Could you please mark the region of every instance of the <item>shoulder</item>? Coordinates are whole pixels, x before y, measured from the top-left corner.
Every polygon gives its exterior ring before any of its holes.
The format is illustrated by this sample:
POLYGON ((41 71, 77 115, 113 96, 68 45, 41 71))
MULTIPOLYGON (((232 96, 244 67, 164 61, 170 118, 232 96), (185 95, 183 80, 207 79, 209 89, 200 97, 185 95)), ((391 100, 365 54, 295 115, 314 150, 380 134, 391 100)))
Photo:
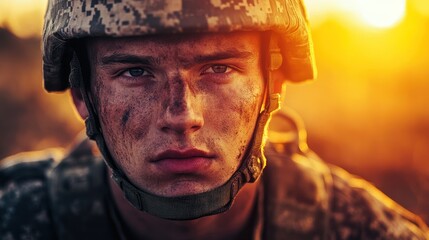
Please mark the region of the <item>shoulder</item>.
POLYGON ((20 239, 32 236, 38 239, 44 238, 48 239, 45 234, 51 231, 49 227, 51 223, 48 203, 47 182, 47 174, 54 165, 61 153, 57 150, 47 150, 49 151, 26 153, 22 153, 5 159, 0 162, 0 239, 20 239))
POLYGON ((429 239, 429 230, 425 223, 417 216, 411 213, 396 203, 368 182, 345 171, 338 167, 329 165, 324 162, 314 153, 308 149, 306 142, 306 133, 299 118, 292 112, 284 112, 274 116, 268 134, 270 141, 265 148, 265 154, 269 160, 263 177, 266 199, 267 210, 274 228, 288 229, 297 234, 304 234, 308 236, 316 232, 320 235, 334 239, 429 239))
POLYGON ((331 200, 331 210, 330 219, 331 231, 337 239, 429 239, 429 230, 425 223, 417 216, 402 207, 384 194, 370 183, 345 171, 335 166, 331 166, 333 184, 331 200))
MULTIPOLYGON (((41 239, 46 240, 55 238, 63 233, 66 226, 72 225, 76 229, 76 224, 85 219, 94 221, 94 214, 86 208, 95 204, 93 200, 99 200, 104 189, 102 180, 104 179, 102 160, 94 154, 94 145, 90 143, 88 139, 80 140, 73 146, 70 152, 64 154, 62 150, 54 149, 39 152, 23 153, 5 159, 0 162, 0 239, 41 239), (74 218, 69 217, 70 213, 76 213, 74 218), (93 198, 88 197, 89 192, 94 194, 93 198)), ((101 212, 102 204, 92 208, 97 213, 101 212)), ((89 227, 94 227, 86 222, 80 226, 89 227)))
POLYGON ((278 163, 282 158, 277 154, 268 154, 269 164, 275 162, 267 170, 268 176, 263 176, 270 181, 266 183, 269 209, 273 210, 271 221, 278 227, 291 229, 300 234, 309 234, 317 232, 317 235, 325 235, 332 239, 423 239, 429 239, 429 229, 422 219, 407 210, 388 197, 370 183, 335 166, 330 166, 318 159, 316 155, 309 150, 308 154, 294 154, 290 156, 283 156, 283 164, 278 163))

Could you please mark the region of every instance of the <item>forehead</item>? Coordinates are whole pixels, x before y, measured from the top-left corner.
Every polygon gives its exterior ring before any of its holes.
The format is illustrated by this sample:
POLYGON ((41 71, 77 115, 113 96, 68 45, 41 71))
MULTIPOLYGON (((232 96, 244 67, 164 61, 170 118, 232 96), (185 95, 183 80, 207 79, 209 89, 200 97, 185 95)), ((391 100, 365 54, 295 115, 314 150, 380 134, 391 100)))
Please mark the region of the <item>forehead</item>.
POLYGON ((117 52, 128 51, 134 52, 136 51, 156 54, 160 52, 181 52, 189 54, 208 51, 211 52, 234 48, 234 49, 244 51, 252 51, 257 56, 260 50, 261 40, 261 33, 255 32, 235 32, 231 33, 207 33, 187 34, 161 35, 134 37, 110 38, 112 37, 93 38, 89 39, 87 46, 89 50, 92 54, 105 54, 117 52))

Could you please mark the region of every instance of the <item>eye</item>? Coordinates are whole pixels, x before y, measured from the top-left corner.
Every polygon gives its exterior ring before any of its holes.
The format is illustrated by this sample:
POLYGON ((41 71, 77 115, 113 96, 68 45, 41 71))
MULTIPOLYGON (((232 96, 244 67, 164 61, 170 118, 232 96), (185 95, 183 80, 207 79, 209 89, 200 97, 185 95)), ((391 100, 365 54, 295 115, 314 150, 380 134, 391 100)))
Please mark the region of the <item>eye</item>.
POLYGON ((213 65, 207 68, 207 69, 203 71, 203 74, 208 74, 213 73, 217 74, 218 73, 227 73, 231 71, 231 68, 226 65, 213 65))
POLYGON ((130 68, 122 72, 122 76, 123 75, 127 77, 136 77, 147 76, 151 76, 151 73, 148 71, 142 68, 130 68))

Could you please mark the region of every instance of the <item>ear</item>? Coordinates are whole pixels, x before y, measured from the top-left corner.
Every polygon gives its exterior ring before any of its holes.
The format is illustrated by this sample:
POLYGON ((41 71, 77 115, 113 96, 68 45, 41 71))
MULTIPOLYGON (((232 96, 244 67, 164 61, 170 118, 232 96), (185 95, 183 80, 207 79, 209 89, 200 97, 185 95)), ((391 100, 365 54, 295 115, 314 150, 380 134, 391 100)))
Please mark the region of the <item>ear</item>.
POLYGON ((71 94, 73 102, 77 111, 81 117, 82 119, 86 119, 89 116, 87 108, 79 88, 71 88, 71 94))

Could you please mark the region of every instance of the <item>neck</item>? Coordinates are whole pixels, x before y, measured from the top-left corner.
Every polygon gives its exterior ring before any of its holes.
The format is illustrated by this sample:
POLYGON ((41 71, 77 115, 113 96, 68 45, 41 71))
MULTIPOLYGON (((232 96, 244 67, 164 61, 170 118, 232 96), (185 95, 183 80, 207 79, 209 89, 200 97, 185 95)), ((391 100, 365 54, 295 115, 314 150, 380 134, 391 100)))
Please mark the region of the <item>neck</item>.
POLYGON ((207 240, 216 239, 241 239, 249 233, 246 230, 252 231, 252 224, 254 220, 251 215, 253 213, 257 190, 258 183, 246 184, 240 191, 236 197, 232 207, 226 212, 193 220, 181 221, 177 221, 162 219, 143 212, 136 209, 125 199, 121 190, 111 178, 109 178, 109 185, 116 208, 118 211, 120 220, 128 238, 133 239, 203 239, 207 240))

